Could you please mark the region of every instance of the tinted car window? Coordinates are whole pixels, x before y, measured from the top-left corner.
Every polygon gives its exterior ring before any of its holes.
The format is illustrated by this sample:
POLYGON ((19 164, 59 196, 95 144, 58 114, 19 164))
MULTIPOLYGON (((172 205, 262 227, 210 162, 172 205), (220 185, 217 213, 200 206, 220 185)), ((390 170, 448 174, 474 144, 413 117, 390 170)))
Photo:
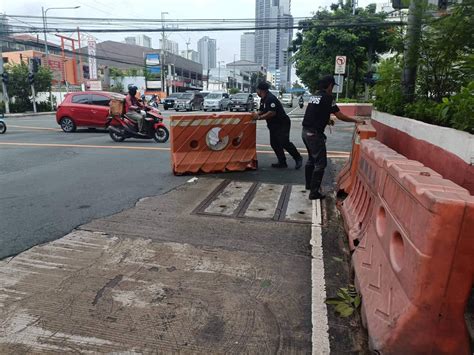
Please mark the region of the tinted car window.
POLYGON ((191 93, 187 94, 182 94, 180 98, 183 99, 191 99, 193 98, 193 94, 189 94, 191 93))
POLYGON ((89 102, 89 95, 74 95, 72 98, 72 103, 84 104, 88 104, 89 102))
POLYGON ((92 95, 92 100, 91 100, 93 105, 106 106, 108 106, 110 101, 110 100, 108 97, 100 95, 92 95))

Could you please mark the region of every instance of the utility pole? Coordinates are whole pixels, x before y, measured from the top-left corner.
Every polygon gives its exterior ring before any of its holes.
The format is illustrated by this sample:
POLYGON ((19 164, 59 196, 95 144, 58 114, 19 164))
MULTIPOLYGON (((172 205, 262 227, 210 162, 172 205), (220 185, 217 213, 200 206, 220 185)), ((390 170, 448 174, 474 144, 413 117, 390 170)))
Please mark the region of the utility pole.
POLYGON ((165 94, 167 97, 166 83, 166 79, 164 71, 165 65, 164 67, 165 47, 165 32, 164 19, 164 15, 168 14, 168 12, 161 12, 162 32, 162 43, 160 63, 161 63, 161 72, 162 86, 162 90, 165 94))
MULTIPOLYGON (((3 59, 0 65, 0 74, 2 82, 3 102, 4 100, 5 106, 5 113, 8 114, 10 113, 9 103, 9 99, 7 90, 7 86, 6 82, 8 79, 8 75, 4 70, 3 63, 3 59)), ((0 37, 0 58, 4 58, 2 56, 2 47, 3 43, 0 37)))
POLYGON ((235 71, 236 70, 235 63, 236 54, 234 54, 233 67, 233 83, 234 81, 233 85, 235 89, 236 88, 236 84, 235 71))
POLYGON ((415 86, 419 56, 419 52, 421 36, 421 31, 422 19, 426 5, 426 0, 411 0, 409 9, 407 31, 407 38, 404 56, 404 67, 402 81, 402 89, 404 94, 405 102, 407 103, 414 102, 415 86))

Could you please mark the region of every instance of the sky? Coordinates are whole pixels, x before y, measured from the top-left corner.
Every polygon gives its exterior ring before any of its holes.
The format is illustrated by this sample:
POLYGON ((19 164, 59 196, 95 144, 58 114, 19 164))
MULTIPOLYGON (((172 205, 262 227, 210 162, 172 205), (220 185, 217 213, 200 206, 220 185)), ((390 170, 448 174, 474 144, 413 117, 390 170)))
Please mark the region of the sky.
MULTIPOLYGON (((155 0, 151 1, 137 0, 129 1, 109 0, 17 0, 17 1, 0 1, 0 12, 9 15, 27 15, 42 16, 41 8, 81 6, 79 9, 69 10, 48 10, 48 16, 80 17, 156 19, 161 19, 161 12, 168 12, 165 18, 180 19, 195 19, 200 18, 209 19, 255 18, 255 0, 155 0)), ((232 62, 235 54, 238 60, 240 53, 240 36, 242 32, 233 31, 231 32, 191 32, 169 33, 168 39, 179 43, 179 50, 186 50, 186 42, 190 39, 190 49, 197 50, 197 41, 204 36, 215 38, 219 49, 217 53, 217 61, 232 62)), ((327 7, 337 0, 292 0, 291 7, 291 12, 294 17, 311 17, 313 12, 321 8, 327 7)), ((134 35, 134 33, 127 33, 111 34, 101 33, 93 35, 100 41, 107 40, 123 41, 125 37, 134 35)), ((152 47, 159 48, 158 41, 161 36, 160 32, 144 33, 152 39, 152 47)), ((365 0, 359 0, 359 6, 363 6, 376 1, 365 0)), ((53 40, 53 35, 49 33, 48 40, 53 40)))

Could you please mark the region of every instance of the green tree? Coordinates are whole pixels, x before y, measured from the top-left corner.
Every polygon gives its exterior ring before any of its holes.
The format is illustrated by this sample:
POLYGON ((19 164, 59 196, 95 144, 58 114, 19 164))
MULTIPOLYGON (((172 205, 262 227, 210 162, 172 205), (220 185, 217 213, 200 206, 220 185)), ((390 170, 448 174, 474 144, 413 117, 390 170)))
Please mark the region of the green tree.
POLYGON ((430 99, 441 102, 444 97, 448 97, 459 91, 462 86, 466 87, 470 81, 474 81, 474 37, 472 33, 474 26, 474 1, 468 0, 452 6, 449 13, 440 18, 430 18, 425 20, 426 24, 421 36, 420 56, 418 72, 416 97, 424 99, 430 99))
MULTIPOLYGON (((12 112, 23 112, 28 110, 32 110, 32 105, 31 96, 32 98, 31 86, 28 81, 28 77, 29 71, 28 66, 24 63, 19 64, 9 65, 5 68, 9 75, 8 94, 10 98, 14 100, 14 104, 12 106, 12 112)), ((51 69, 40 66, 38 71, 35 75, 34 85, 36 93, 41 92, 49 92, 51 88, 51 82, 53 77, 51 69)))
POLYGON ((333 4, 330 10, 317 11, 311 20, 299 22, 303 30, 297 33, 297 38, 293 41, 291 50, 295 55, 291 58, 295 63, 297 74, 304 84, 314 91, 317 87, 317 81, 323 75, 333 73, 336 55, 346 55, 350 70, 350 78, 352 83, 351 96, 356 95, 360 89, 364 75, 378 59, 377 53, 384 53, 395 46, 395 31, 390 27, 384 26, 385 13, 375 13, 375 5, 369 5, 365 9, 359 8, 356 12, 356 16, 352 15, 351 7, 349 3, 345 5, 333 4))

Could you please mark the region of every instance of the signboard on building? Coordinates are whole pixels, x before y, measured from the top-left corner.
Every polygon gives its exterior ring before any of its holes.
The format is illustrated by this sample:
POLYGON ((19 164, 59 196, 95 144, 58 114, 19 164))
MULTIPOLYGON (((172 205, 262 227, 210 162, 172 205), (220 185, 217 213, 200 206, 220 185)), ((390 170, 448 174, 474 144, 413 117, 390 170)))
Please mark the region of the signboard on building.
POLYGON ((87 90, 96 91, 101 91, 102 89, 102 82, 99 80, 89 80, 87 81, 86 82, 86 86, 87 90))
POLYGON ((346 56, 336 56, 335 65, 335 74, 345 74, 346 62, 346 56))
POLYGON ((90 79, 94 80, 97 79, 97 71, 96 50, 96 43, 95 39, 91 38, 89 38, 88 42, 88 46, 89 66, 89 75, 90 79))

